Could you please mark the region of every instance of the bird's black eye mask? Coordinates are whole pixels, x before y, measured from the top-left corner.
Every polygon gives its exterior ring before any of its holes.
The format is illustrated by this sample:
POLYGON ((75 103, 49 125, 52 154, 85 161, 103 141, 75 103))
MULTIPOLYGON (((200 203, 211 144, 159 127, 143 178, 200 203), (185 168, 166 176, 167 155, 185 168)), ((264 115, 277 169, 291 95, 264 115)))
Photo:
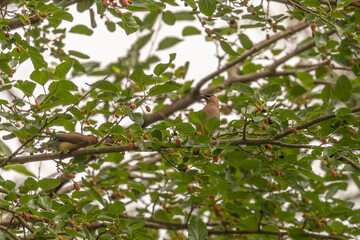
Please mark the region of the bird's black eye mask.
POLYGON ((204 98, 206 100, 210 98, 210 97, 214 95, 210 94, 207 94, 205 95, 201 95, 201 98, 204 98))

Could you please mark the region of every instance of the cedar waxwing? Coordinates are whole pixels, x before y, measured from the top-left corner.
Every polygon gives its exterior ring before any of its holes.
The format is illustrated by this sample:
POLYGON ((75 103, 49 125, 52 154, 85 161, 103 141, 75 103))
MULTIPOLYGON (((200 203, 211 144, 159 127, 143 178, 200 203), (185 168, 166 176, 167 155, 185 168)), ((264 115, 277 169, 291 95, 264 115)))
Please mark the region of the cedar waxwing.
POLYGON ((54 139, 48 146, 48 148, 51 148, 55 150, 64 152, 66 151, 73 150, 96 144, 97 143, 97 139, 95 136, 91 135, 85 135, 75 132, 70 132, 72 133, 56 134, 54 139))
MULTIPOLYGON (((203 135, 207 135, 211 137, 214 133, 214 131, 213 131, 209 133, 205 128, 205 124, 210 118, 215 117, 219 118, 220 120, 219 104, 219 100, 216 96, 208 94, 209 95, 202 95, 201 97, 205 99, 207 104, 206 105, 202 110, 207 114, 207 117, 205 121, 201 124, 197 124, 196 128, 198 132, 199 132, 203 135)), ((195 148, 193 152, 193 155, 198 156, 200 150, 199 148, 195 148)))
POLYGON ((196 128, 198 132, 199 132, 204 135, 212 136, 214 132, 212 132, 208 133, 208 132, 205 128, 205 124, 210 118, 215 117, 219 118, 220 120, 219 104, 219 100, 216 96, 212 95, 202 95, 201 97, 205 99, 207 104, 206 105, 202 110, 207 114, 207 117, 203 124, 197 124, 196 128))

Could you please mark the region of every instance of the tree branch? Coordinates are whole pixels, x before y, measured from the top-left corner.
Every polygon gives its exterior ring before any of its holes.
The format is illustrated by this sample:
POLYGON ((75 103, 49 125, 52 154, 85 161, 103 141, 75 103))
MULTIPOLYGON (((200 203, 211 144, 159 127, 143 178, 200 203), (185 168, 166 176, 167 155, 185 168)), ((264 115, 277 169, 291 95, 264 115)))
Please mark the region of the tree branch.
MULTIPOLYGON (((151 114, 147 114, 143 116, 144 120, 143 127, 145 127, 153 123, 165 118, 169 116, 175 112, 189 106, 200 99, 200 89, 202 86, 213 78, 233 67, 258 51, 274 43, 280 39, 287 37, 306 28, 309 24, 306 22, 301 22, 295 25, 290 26, 284 31, 274 35, 267 40, 264 40, 254 45, 251 49, 244 52, 241 56, 234 60, 226 64, 221 68, 206 76, 198 82, 192 92, 182 98, 177 100, 171 105, 166 106, 158 111, 151 114)), ((208 88, 201 92, 206 93, 213 92, 214 88, 208 88)))

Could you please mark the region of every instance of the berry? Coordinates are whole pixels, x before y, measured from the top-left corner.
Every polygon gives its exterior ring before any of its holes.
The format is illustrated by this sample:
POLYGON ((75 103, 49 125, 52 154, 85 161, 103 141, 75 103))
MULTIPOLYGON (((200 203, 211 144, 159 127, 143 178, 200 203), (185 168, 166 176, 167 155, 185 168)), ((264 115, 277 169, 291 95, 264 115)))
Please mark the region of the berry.
POLYGON ((322 138, 321 141, 324 145, 325 144, 327 143, 327 139, 326 138, 322 138))
POLYGON ((239 223, 238 218, 234 217, 233 220, 235 223, 238 223, 238 221, 239 223))
POLYGON ((180 139, 176 139, 176 143, 177 145, 181 145, 181 140, 180 139))
POLYGON ((40 148, 39 151, 40 153, 44 153, 44 149, 42 148, 40 148))
POLYGON ((130 109, 134 110, 136 107, 135 103, 134 105, 133 103, 130 107, 130 109))
POLYGON ((328 162, 324 160, 323 159, 322 164, 325 166, 327 166, 328 162))
POLYGON ((120 142, 115 143, 119 146, 122 146, 122 143, 120 142))
POLYGON ((266 147, 267 149, 272 150, 272 145, 271 144, 267 144, 266 147))
POLYGON ((335 170, 332 170, 332 174, 331 172, 333 178, 336 178, 337 174, 335 170))
POLYGON ((87 125, 90 125, 91 124, 89 119, 85 119, 87 120, 85 121, 87 125))
POLYGON ((17 214, 20 216, 24 215, 23 214, 23 212, 19 211, 17 214))
POLYGON ((256 16, 257 14, 257 12, 255 10, 253 13, 252 11, 252 15, 256 16))
POLYGON ((306 219, 308 215, 306 214, 308 213, 305 213, 301 216, 305 219, 306 219))
POLYGON ((293 142, 297 142, 297 139, 295 138, 292 139, 293 142))
POLYGON ((72 220, 68 223, 72 226, 74 226, 75 222, 72 220))
POLYGON ((30 220, 30 215, 29 214, 25 214, 24 217, 25 220, 28 221, 30 220))
POLYGON ((149 136, 148 138, 148 135, 145 135, 143 136, 144 140, 148 140, 149 136))
POLYGON ((262 126, 262 130, 266 130, 267 128, 267 127, 264 123, 262 126))
POLYGON ((140 89, 140 86, 139 85, 135 85, 136 90, 137 89, 140 89))
POLYGON ((115 7, 119 6, 118 5, 117 2, 112 2, 112 6, 115 7))
POLYGON ((122 12, 121 11, 117 11, 118 16, 121 18, 122 16, 122 12))
POLYGON ((217 155, 213 157, 213 161, 216 162, 220 161, 219 160, 219 156, 217 155))
POLYGON ((267 124, 269 123, 269 118, 265 119, 264 118, 264 123, 267 124))
POLYGON ((77 230, 80 231, 84 230, 83 229, 81 225, 79 225, 78 227, 77 225, 77 230))
POLYGON ((109 230, 110 234, 114 234, 115 230, 112 228, 111 230, 110 228, 110 232, 109 230))
POLYGON ((128 145, 128 146, 131 150, 134 146, 133 142, 130 142, 128 145))
POLYGON ((68 177, 74 179, 75 178, 75 174, 73 173, 71 173, 67 176, 70 176, 68 177))
POLYGON ((355 131, 352 129, 350 129, 349 132, 351 135, 355 135, 355 131))
POLYGON ((126 7, 127 5, 127 1, 126 0, 122 0, 121 3, 122 7, 126 7))
POLYGON ((6 39, 7 38, 10 36, 9 32, 6 32, 5 35, 6 39))
POLYGON ((269 40, 270 39, 270 35, 268 34, 266 34, 266 39, 269 40))
POLYGON ((30 19, 26 19, 27 24, 30 25, 31 23, 30 19))
POLYGON ((103 7, 106 7, 104 8, 108 7, 109 4, 107 0, 104 0, 103 3, 103 7))
POLYGON ((187 190, 189 191, 193 189, 192 188, 191 186, 187 186, 187 190))
POLYGON ((9 73, 8 75, 9 77, 13 77, 13 73, 9 73))
POLYGON ((207 197, 210 199, 215 199, 215 195, 212 194, 207 197))
POLYGON ((133 135, 131 134, 128 135, 129 138, 133 138, 133 135))
POLYGON ((145 107, 147 112, 151 112, 151 108, 148 106, 145 107))
POLYGON ((38 109, 40 107, 40 103, 36 103, 35 105, 35 109, 38 109))
POLYGON ((295 135, 298 134, 298 130, 297 129, 293 127, 293 128, 290 129, 295 135))
POLYGON ((318 222, 318 218, 316 217, 314 217, 313 220, 314 223, 317 223, 318 222))

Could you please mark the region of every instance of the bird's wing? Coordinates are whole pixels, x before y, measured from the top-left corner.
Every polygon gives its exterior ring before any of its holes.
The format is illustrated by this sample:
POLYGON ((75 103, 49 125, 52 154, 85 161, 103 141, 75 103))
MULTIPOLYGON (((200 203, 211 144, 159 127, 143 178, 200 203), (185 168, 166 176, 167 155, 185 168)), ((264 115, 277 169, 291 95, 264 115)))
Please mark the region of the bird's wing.
POLYGON ((86 141, 86 140, 85 136, 79 133, 75 133, 76 132, 72 133, 58 134, 55 135, 55 139, 64 142, 69 142, 73 144, 78 144, 82 142, 86 141))

